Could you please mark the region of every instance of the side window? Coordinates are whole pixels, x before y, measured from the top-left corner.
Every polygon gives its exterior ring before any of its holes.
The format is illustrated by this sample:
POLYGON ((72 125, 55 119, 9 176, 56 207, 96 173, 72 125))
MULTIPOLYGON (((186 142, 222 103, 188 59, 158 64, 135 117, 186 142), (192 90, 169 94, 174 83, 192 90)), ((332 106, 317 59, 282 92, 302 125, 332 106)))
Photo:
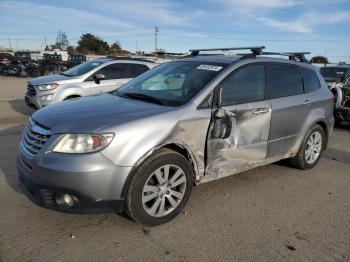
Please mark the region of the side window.
POLYGON ((316 90, 320 88, 320 83, 317 74, 313 71, 309 69, 303 68, 301 68, 301 70, 304 82, 304 88, 305 92, 311 92, 316 90))
POLYGON ((299 69, 297 66, 284 64, 271 64, 266 66, 266 73, 268 86, 268 90, 269 98, 276 98, 289 96, 298 95, 303 93, 303 86, 302 77, 299 69))
POLYGON ((134 78, 143 73, 149 70, 149 69, 146 65, 138 64, 120 64, 124 66, 127 74, 126 74, 125 78, 134 78))
POLYGON ((109 65, 101 69, 96 73, 94 74, 104 74, 106 78, 104 79, 117 79, 130 78, 134 78, 139 75, 146 71, 150 69, 146 66, 141 64, 121 63, 114 63, 116 64, 109 65))
POLYGON ((256 101, 264 99, 265 95, 265 72, 264 65, 260 64, 253 65, 249 65, 235 71, 222 81, 220 85, 221 89, 220 105, 225 106, 256 101))
POLYGON ((123 77, 119 77, 123 74, 123 68, 121 67, 117 64, 112 64, 104 67, 97 71, 94 75, 98 74, 102 74, 105 75, 105 80, 116 79, 121 78, 123 77))

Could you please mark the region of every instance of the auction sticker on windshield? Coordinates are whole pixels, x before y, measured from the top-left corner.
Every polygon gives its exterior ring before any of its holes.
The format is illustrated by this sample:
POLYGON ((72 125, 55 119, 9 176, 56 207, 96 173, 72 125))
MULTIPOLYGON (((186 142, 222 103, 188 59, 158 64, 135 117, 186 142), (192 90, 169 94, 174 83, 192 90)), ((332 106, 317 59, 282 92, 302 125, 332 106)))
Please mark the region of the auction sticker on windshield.
POLYGON ((197 69, 205 70, 214 71, 218 71, 222 69, 223 67, 220 66, 208 65, 203 64, 199 66, 198 65, 197 69))

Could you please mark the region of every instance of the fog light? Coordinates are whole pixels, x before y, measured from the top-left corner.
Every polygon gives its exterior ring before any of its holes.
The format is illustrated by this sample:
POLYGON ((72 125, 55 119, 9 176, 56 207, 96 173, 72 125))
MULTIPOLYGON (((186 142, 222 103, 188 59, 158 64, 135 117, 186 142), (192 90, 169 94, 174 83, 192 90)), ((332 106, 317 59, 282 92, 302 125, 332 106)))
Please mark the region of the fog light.
POLYGON ((40 97, 41 100, 44 101, 51 101, 53 97, 53 95, 51 94, 47 95, 45 95, 40 97))
POLYGON ((63 200, 66 205, 70 207, 74 205, 74 201, 72 197, 68 194, 64 194, 63 196, 63 200))

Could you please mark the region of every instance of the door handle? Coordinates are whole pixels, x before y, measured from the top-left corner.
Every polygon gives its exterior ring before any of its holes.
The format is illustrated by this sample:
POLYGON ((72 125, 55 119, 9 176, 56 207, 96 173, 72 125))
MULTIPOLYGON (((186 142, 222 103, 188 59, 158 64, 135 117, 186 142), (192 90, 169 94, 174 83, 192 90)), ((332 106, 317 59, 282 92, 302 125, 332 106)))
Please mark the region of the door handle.
POLYGON ((305 100, 303 104, 306 105, 308 105, 312 102, 309 100, 305 100))
POLYGON ((260 108, 256 109, 252 111, 254 114, 258 114, 267 113, 269 112, 270 108, 260 108))

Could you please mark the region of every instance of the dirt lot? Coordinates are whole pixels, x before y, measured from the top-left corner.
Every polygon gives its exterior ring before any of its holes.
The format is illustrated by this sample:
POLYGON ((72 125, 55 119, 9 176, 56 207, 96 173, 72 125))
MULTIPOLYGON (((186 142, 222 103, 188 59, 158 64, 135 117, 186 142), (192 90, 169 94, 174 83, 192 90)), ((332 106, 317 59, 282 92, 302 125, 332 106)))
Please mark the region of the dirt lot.
POLYGON ((281 164, 274 164, 196 187, 188 204, 185 212, 169 223, 155 228, 143 228, 128 219, 114 214, 98 215, 72 215, 55 212, 35 206, 24 196, 18 186, 15 164, 19 134, 26 120, 34 111, 24 105, 23 97, 26 87, 26 79, 0 77, 0 212, 0 261, 168 261, 350 261, 350 123, 333 132, 328 149, 317 167, 308 171, 300 171, 281 164))

